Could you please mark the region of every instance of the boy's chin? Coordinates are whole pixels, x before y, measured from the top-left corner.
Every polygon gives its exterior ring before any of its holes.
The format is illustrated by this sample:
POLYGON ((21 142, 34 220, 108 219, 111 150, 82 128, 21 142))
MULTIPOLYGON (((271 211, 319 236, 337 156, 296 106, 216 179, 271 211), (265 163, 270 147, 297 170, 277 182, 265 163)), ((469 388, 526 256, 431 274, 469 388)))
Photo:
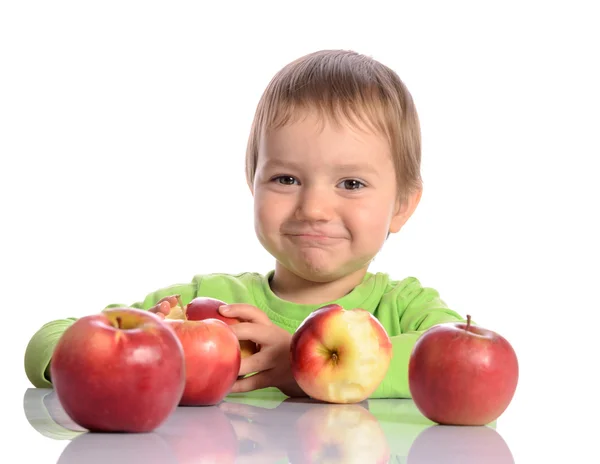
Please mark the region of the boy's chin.
POLYGON ((306 281, 317 283, 327 283, 339 280, 364 269, 360 267, 357 269, 352 269, 331 265, 326 265, 316 266, 313 264, 303 263, 299 265, 295 265, 291 264, 286 266, 279 262, 279 265, 284 266, 286 271, 306 281))

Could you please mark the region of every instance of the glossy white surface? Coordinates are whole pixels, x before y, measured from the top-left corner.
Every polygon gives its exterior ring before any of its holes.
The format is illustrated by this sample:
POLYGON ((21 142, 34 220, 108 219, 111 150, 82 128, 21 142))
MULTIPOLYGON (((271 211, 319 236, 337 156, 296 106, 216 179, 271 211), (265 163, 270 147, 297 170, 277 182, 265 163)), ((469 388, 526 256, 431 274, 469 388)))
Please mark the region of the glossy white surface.
POLYGON ((155 432, 143 434, 90 433, 75 424, 65 413, 53 390, 29 388, 24 393, 23 411, 31 428, 26 437, 29 445, 25 451, 37 454, 40 448, 52 446, 54 450, 60 449, 57 462, 50 458, 46 461, 62 464, 113 464, 137 462, 146 464, 195 463, 357 463, 465 463, 474 462, 505 464, 515 462, 508 446, 495 424, 491 427, 454 427, 434 425, 420 414, 411 400, 374 400, 352 405, 325 404, 307 400, 294 400, 272 393, 258 393, 230 396, 217 406, 205 407, 179 407, 155 432))

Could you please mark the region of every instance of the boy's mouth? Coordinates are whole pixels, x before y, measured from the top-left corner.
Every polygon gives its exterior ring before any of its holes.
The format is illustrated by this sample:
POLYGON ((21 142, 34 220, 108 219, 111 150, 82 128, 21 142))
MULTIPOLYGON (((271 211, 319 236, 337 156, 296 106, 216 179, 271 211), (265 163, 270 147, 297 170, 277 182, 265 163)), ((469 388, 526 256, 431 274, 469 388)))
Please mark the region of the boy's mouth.
POLYGON ((287 234, 291 239, 303 242, 330 242, 342 240, 342 237, 336 236, 327 235, 310 233, 306 233, 302 234, 287 234))
POLYGON ((323 238, 328 238, 337 239, 344 238, 344 233, 339 230, 333 230, 312 229, 292 228, 289 230, 283 230, 284 235, 296 236, 300 237, 323 238))

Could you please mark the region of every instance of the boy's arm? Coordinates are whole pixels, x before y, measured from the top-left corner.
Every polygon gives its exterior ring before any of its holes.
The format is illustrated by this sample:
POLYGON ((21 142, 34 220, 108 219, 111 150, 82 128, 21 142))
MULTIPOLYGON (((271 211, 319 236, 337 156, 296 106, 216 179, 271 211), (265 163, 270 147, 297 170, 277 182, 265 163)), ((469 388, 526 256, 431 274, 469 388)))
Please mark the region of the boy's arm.
POLYGON ((47 370, 53 351, 61 336, 68 327, 75 322, 76 318, 65 318, 51 321, 45 324, 33 335, 28 344, 25 351, 24 361, 25 373, 31 383, 37 388, 50 388, 52 387, 47 370))
MULTIPOLYGON (((52 383, 49 374, 49 366, 53 352, 62 334, 78 319, 72 317, 64 319, 53 320, 43 325, 31 338, 25 350, 24 362, 25 372, 27 377, 35 388, 52 388, 52 383)), ((105 308, 123 307, 123 306, 146 310, 150 309, 163 297, 175 294, 181 294, 182 304, 186 304, 197 295, 198 282, 194 280, 187 284, 175 285, 158 290, 147 295, 144 300, 130 305, 116 304, 110 304, 105 308)))
POLYGON ((393 348, 393 355, 386 376, 370 398, 411 398, 408 382, 408 366, 411 353, 418 338, 429 328, 440 323, 462 321, 466 320, 460 314, 448 308, 446 304, 441 300, 437 291, 430 288, 422 288, 415 279, 411 289, 407 288, 411 296, 398 299, 403 302, 404 310, 400 312, 400 320, 401 334, 390 337, 393 348), (417 289, 413 288, 418 285, 417 289))

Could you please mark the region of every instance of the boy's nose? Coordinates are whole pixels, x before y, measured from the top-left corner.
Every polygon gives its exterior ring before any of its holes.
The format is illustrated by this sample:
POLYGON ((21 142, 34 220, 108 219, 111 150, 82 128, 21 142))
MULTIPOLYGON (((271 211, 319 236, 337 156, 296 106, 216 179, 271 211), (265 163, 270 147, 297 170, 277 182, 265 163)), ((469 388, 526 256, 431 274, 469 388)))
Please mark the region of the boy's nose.
POLYGON ((296 217, 298 220, 309 221, 328 221, 332 219, 334 208, 334 200, 331 198, 332 194, 325 192, 321 189, 307 189, 305 188, 299 197, 299 201, 296 211, 296 217))

